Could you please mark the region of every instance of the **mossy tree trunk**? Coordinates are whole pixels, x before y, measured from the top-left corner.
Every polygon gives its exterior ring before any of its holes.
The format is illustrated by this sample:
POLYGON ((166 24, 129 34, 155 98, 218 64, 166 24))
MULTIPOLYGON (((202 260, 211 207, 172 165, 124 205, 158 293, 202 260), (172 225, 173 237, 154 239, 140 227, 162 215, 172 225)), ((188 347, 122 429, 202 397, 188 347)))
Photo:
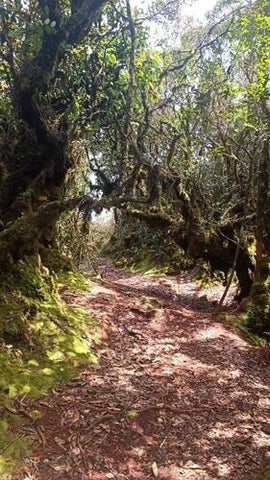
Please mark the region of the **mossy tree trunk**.
POLYGON ((256 233, 256 241, 257 245, 256 252, 256 260, 255 281, 251 293, 251 299, 252 303, 249 307, 247 314, 248 321, 251 328, 261 334, 270 336, 270 163, 269 140, 265 139, 262 144, 261 155, 259 164, 258 183, 257 210, 256 233))
POLYGON ((264 280, 265 272, 264 266, 270 259, 270 163, 269 140, 265 139, 263 142, 260 161, 259 165, 258 184, 257 214, 257 229, 256 233, 257 241, 257 259, 256 280, 260 281, 264 280))
POLYGON ((91 28, 96 11, 104 4, 106 0, 86 0, 70 4, 70 17, 66 16, 61 0, 41 0, 39 4, 39 18, 43 24, 38 26, 42 31, 41 43, 38 51, 23 59, 19 68, 13 70, 13 103, 14 121, 18 124, 16 143, 11 158, 6 158, 2 163, 0 183, 1 188, 0 199, 0 214, 2 229, 0 236, 0 258, 3 265, 7 260, 18 259, 27 254, 33 254, 43 248, 52 247, 55 241, 55 226, 61 212, 61 203, 64 199, 66 175, 73 162, 68 153, 69 139, 68 135, 69 127, 64 120, 57 118, 49 99, 52 79, 64 53, 66 45, 75 46, 87 35, 91 28), (49 27, 45 22, 48 17, 53 27, 49 27))
MULTIPOLYGON (((134 209, 129 209, 128 214, 132 217, 138 218, 154 230, 162 230, 167 237, 172 237, 177 245, 178 245, 186 252, 188 256, 194 259, 202 258, 209 263, 213 271, 218 270, 224 272, 226 281, 228 272, 233 267, 237 245, 237 231, 233 224, 210 232, 203 228, 199 210, 196 206, 194 207, 188 199, 181 195, 179 207, 179 211, 183 215, 176 218, 162 212, 141 211, 134 209)), ((248 251, 245 245, 241 245, 237 256, 235 269, 239 283, 239 293, 237 297, 239 301, 248 296, 253 282, 252 277, 253 264, 248 251)))

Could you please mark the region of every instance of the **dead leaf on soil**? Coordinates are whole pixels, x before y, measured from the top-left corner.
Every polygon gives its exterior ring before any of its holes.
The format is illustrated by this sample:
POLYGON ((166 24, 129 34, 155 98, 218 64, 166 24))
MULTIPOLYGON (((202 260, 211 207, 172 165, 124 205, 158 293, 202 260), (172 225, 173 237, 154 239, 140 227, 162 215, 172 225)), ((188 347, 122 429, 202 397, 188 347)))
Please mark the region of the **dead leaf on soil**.
POLYGON ((158 476, 158 466, 156 461, 155 460, 152 464, 152 472, 155 478, 159 477, 158 476))

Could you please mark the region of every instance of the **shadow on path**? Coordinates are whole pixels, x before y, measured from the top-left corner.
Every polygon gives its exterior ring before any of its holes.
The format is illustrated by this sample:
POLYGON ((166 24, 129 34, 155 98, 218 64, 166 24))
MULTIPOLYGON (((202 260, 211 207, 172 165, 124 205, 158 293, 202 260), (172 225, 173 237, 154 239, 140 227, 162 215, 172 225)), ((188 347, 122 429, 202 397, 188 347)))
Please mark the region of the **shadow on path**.
POLYGON ((210 305, 202 302, 199 309, 183 285, 180 295, 175 298, 174 284, 164 284, 171 279, 160 277, 148 277, 136 275, 121 276, 121 272, 115 271, 105 281, 96 283, 92 291, 83 296, 65 294, 66 301, 84 307, 100 321, 103 337, 99 366, 84 370, 79 377, 56 389, 40 402, 34 402, 33 406, 43 410, 44 417, 35 423, 36 439, 33 458, 25 460, 25 472, 14 479, 49 480, 146 480, 154 478, 155 462, 159 480, 266 480, 265 473, 269 465, 270 427, 269 367, 261 349, 250 346, 227 325, 213 319, 205 308, 210 305))

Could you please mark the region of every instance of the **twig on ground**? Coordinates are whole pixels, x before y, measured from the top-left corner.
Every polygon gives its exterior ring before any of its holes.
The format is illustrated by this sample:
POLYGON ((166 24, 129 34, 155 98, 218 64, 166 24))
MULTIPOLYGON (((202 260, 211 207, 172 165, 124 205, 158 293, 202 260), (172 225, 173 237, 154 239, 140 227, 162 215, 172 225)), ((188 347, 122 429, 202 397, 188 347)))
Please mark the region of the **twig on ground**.
POLYGON ((183 408, 165 404, 161 404, 159 405, 154 405, 146 407, 143 409, 139 411, 141 412, 145 412, 149 410, 161 410, 163 409, 171 411, 171 412, 181 414, 181 413, 186 414, 190 414, 202 411, 203 410, 211 411, 212 407, 203 406, 198 408, 183 409, 183 408))

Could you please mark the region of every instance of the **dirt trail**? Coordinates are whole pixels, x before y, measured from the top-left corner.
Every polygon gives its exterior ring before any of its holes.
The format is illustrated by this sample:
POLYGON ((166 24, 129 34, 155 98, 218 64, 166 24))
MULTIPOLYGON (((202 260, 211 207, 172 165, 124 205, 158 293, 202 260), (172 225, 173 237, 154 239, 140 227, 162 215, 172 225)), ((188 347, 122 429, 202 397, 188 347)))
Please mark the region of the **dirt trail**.
POLYGON ((99 351, 100 363, 95 367, 86 368, 79 377, 56 389, 38 404, 45 416, 35 424, 36 441, 32 458, 25 460, 24 472, 16 478, 32 480, 145 480, 149 479, 172 480, 188 479, 197 480, 264 480, 270 477, 263 476, 269 465, 270 427, 269 367, 261 349, 250 346, 227 325, 213 319, 210 313, 213 307, 203 295, 201 299, 193 283, 186 277, 150 277, 120 272, 105 264, 106 281, 96 281, 92 291, 84 295, 64 294, 69 303, 79 305, 95 315, 102 328, 103 342, 99 351))

